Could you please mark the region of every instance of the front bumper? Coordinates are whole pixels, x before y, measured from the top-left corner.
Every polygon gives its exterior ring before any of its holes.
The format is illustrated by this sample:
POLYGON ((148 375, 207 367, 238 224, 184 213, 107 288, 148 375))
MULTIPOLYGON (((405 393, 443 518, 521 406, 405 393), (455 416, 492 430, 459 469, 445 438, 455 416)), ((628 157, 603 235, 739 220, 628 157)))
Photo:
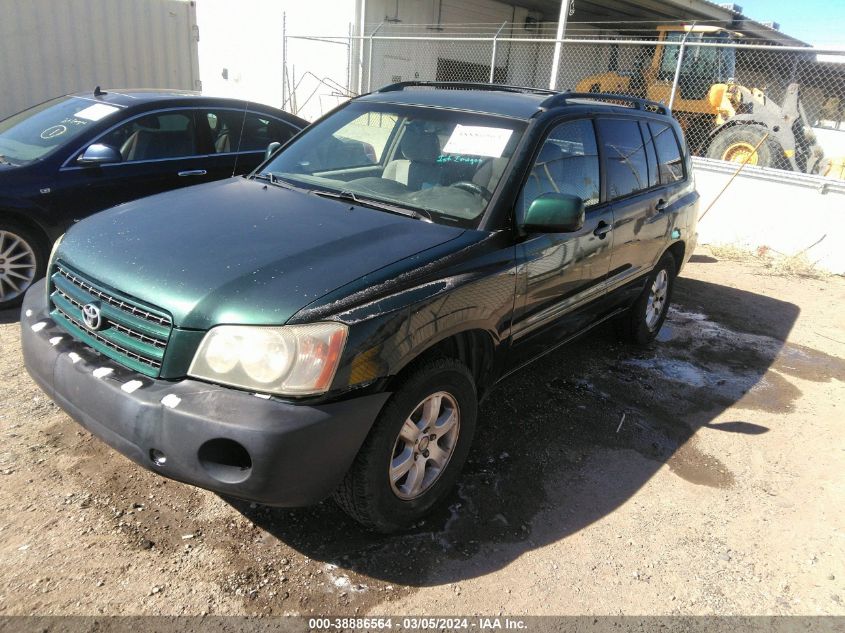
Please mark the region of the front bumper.
POLYGON ((75 340, 49 318, 43 279, 28 290, 21 312, 21 341, 26 368, 34 380, 56 403, 85 428, 140 465, 161 475, 224 494, 269 505, 290 506, 308 505, 324 499, 339 485, 390 393, 380 393, 317 406, 299 405, 190 379, 175 382, 146 378, 112 361, 75 340))

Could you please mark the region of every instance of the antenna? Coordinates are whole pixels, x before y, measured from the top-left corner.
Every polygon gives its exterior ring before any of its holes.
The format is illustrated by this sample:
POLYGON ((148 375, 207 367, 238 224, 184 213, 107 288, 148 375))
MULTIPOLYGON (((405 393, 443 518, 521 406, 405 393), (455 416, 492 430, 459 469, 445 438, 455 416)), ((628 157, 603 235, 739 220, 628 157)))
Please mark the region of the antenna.
POLYGON ((99 97, 108 94, 107 92, 101 90, 101 88, 98 84, 95 89, 93 95, 94 93, 94 97, 99 97))
POLYGON ((242 139, 244 129, 245 125, 245 121, 247 110, 249 106, 249 101, 246 101, 244 107, 241 126, 240 132, 236 149, 236 154, 234 163, 233 168, 232 177, 236 176, 237 166, 242 139))

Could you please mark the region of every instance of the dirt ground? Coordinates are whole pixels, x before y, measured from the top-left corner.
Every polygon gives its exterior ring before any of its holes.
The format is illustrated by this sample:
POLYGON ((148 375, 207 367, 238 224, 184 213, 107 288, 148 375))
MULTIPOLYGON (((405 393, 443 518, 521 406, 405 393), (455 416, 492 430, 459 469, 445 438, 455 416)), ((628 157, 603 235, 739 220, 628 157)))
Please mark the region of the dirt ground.
POLYGON ((772 276, 755 263, 718 261, 701 250, 678 281, 673 310, 658 343, 643 351, 616 343, 611 326, 600 328, 507 381, 483 404, 475 447, 460 485, 446 506, 408 534, 386 537, 367 535, 329 502, 309 509, 271 509, 233 501, 146 473, 77 426, 37 389, 22 368, 16 314, 0 317, 0 614, 460 614, 845 614, 845 278, 801 279, 772 276))

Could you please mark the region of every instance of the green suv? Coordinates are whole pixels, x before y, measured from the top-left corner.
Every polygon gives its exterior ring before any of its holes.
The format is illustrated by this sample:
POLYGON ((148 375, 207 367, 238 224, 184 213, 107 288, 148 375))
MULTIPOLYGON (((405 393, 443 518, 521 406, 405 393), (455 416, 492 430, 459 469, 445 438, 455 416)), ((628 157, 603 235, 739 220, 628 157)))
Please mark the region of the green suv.
POLYGON ((349 101, 288 142, 250 176, 200 185, 120 205, 75 224, 53 250, 45 279, 27 292, 20 323, 26 368, 37 383, 80 424, 130 458, 162 475, 242 499, 282 506, 313 504, 331 495, 353 517, 373 530, 390 531, 412 524, 449 493, 468 455, 481 401, 502 378, 559 346, 605 320, 616 319, 628 340, 651 342, 665 319, 676 275, 695 246, 698 198, 681 129, 663 105, 615 95, 559 93, 506 86, 404 82, 349 101))

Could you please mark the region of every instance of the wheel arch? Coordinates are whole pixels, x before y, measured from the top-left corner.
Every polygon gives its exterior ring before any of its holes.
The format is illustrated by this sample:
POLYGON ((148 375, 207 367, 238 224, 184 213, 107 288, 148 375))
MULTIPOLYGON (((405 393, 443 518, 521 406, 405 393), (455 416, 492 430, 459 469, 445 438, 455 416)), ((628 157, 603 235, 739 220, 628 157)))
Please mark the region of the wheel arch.
POLYGON ((452 358, 464 364, 469 370, 473 377, 480 400, 486 395, 493 383, 495 346, 492 335, 486 330, 479 328, 475 328, 456 332, 420 350, 392 375, 387 384, 387 391, 408 373, 413 371, 421 364, 437 358, 452 358))
POLYGON ((676 276, 678 275, 683 265, 686 252, 686 243, 682 239, 671 244, 664 252, 672 255, 676 265, 676 276))
POLYGON ((7 221, 18 225, 31 231, 41 241, 41 245, 48 253, 53 243, 48 234, 40 224, 25 215, 4 208, 0 208, 0 223, 7 221))

